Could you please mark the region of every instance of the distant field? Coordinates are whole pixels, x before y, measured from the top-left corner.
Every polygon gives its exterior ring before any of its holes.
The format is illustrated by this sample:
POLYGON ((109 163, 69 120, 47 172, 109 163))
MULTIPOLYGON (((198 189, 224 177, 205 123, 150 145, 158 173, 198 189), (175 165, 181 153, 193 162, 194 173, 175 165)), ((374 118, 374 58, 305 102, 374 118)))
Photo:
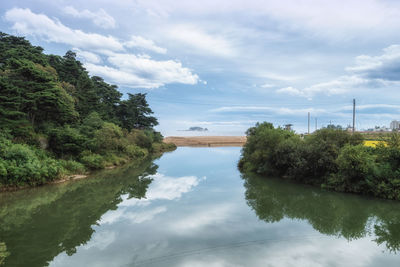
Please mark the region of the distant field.
POLYGON ((164 143, 173 143, 178 146, 182 146, 203 147, 223 147, 227 146, 234 147, 240 147, 244 145, 246 141, 246 136, 206 136, 184 137, 180 137, 172 136, 164 138, 164 143))

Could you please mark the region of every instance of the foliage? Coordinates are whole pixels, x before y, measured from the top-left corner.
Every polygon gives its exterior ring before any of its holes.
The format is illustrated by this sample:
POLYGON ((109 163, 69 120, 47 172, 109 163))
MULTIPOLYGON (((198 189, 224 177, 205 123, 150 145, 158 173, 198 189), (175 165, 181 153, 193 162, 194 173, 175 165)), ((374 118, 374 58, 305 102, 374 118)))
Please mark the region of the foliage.
POLYGON ((88 168, 91 169, 102 169, 105 167, 105 163, 103 158, 102 156, 98 154, 92 153, 89 151, 84 151, 81 155, 80 161, 88 168))
POLYGON ((64 173, 64 169, 58 161, 50 157, 44 152, 36 148, 23 144, 15 144, 10 141, 5 139, 0 139, 0 185, 20 185, 25 184, 34 185, 41 184, 54 179, 60 176, 64 173))
POLYGON ((7 250, 6 244, 4 242, 0 242, 0 266, 3 265, 5 260, 10 254, 7 250))
POLYGON ((49 145, 51 149, 55 154, 59 156, 72 155, 76 155, 82 152, 84 149, 83 145, 86 141, 86 137, 80 133, 78 129, 69 127, 71 126, 66 125, 65 127, 59 127, 51 130, 49 134, 49 145))
POLYGON ((125 147, 125 153, 131 158, 136 159, 140 159, 145 158, 148 154, 147 150, 144 149, 134 144, 131 144, 125 147))
POLYGON ((81 173, 85 173, 86 169, 84 165, 81 163, 74 160, 60 160, 61 165, 68 173, 73 174, 81 173))
POLYGON ((378 144, 375 148, 363 146, 363 137, 358 133, 353 134, 336 127, 322 129, 303 139, 291 132, 278 128, 274 128, 272 124, 263 122, 247 130, 247 142, 242 151, 242 156, 238 165, 239 169, 244 172, 248 171, 266 175, 276 175, 305 183, 314 184, 333 190, 371 195, 392 199, 400 199, 400 137, 399 133, 394 133, 383 143, 378 144))
POLYGON ((115 124, 107 122, 103 124, 102 128, 101 128, 95 132, 94 137, 95 149, 93 149, 97 152, 114 151, 116 151, 123 150, 123 146, 121 140, 123 136, 123 133, 121 128, 115 124))
POLYGON ((128 129, 129 131, 133 129, 150 129, 158 124, 157 118, 150 116, 153 112, 150 108, 146 100, 146 94, 139 93, 134 95, 128 93, 128 100, 121 101, 117 113, 118 117, 122 127, 128 129))
POLYGON ((0 171, 0 186, 29 184, 34 185, 58 178, 67 173, 80 173, 87 169, 98 169, 110 165, 120 165, 131 159, 142 160, 156 149, 164 149, 163 145, 154 145, 154 143, 161 143, 163 138, 161 134, 154 131, 152 127, 158 124, 157 119, 152 116, 153 112, 147 103, 146 94, 128 94, 128 99, 122 100, 122 94, 118 90, 117 86, 106 83, 101 77, 96 76, 90 77, 83 65, 72 51, 67 51, 64 56, 45 55, 42 48, 33 46, 23 38, 0 33, 0 128, 1 136, 0 171))

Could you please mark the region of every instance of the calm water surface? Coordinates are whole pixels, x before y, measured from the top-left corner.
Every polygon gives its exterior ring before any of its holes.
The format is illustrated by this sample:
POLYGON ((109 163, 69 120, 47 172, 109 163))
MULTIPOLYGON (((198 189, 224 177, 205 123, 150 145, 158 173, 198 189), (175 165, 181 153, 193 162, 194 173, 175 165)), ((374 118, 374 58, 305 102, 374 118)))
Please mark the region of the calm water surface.
POLYGON ((200 266, 400 266, 400 203, 322 191, 318 189, 279 180, 248 176, 241 177, 236 167, 240 152, 240 148, 180 148, 174 152, 163 155, 160 159, 138 166, 128 166, 115 170, 104 171, 84 180, 11 193, 0 194, 0 260, 9 266, 200 266))

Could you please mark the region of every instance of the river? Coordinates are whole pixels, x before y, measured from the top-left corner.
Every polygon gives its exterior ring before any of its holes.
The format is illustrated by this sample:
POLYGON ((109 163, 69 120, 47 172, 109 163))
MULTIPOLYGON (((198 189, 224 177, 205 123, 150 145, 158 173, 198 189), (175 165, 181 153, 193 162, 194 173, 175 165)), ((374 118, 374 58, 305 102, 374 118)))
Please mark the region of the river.
POLYGON ((292 183, 276 179, 251 176, 242 177, 236 167, 240 154, 240 148, 180 148, 153 161, 137 166, 128 165, 117 169, 98 172, 86 179, 14 192, 0 194, 0 261, 6 266, 103 266, 107 267, 116 266, 278 266, 400 266, 400 203, 396 202, 325 191, 312 187, 292 183))

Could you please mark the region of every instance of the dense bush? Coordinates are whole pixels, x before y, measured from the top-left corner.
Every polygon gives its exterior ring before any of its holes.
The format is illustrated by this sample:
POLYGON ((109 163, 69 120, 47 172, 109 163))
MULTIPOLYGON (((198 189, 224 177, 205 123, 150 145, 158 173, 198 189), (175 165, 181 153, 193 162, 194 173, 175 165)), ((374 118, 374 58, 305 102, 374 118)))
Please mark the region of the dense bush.
POLYGON ((85 149, 83 145, 87 142, 87 138, 81 134, 79 130, 75 128, 71 128, 69 125, 64 127, 59 127, 51 130, 49 134, 49 146, 52 151, 58 156, 62 157, 66 155, 77 155, 81 153, 85 149))
POLYGON ((94 146, 95 144, 94 150, 99 153, 104 153, 107 151, 122 151, 123 149, 123 142, 122 144, 123 133, 121 128, 115 124, 106 122, 100 129, 95 132, 94 137, 94 146))
POLYGON ((275 175, 306 183, 321 185, 322 187, 339 191, 365 194, 394 199, 400 199, 400 134, 393 133, 386 145, 381 145, 375 148, 367 147, 363 145, 362 135, 349 133, 338 128, 322 129, 303 139, 291 132, 278 128, 274 128, 271 123, 263 123, 251 128, 247 131, 247 142, 242 151, 242 156, 237 167, 242 171, 248 171, 266 175, 275 175))
POLYGON ((131 158, 136 159, 140 159, 144 158, 148 155, 148 151, 134 144, 130 144, 125 147, 125 153, 131 158))
POLYGON ((19 185, 26 184, 35 185, 44 183, 55 179, 63 174, 65 170, 61 164, 56 160, 51 158, 43 151, 33 147, 23 144, 15 144, 8 140, 4 139, 0 139, 0 184, 7 185, 19 185))
POLYGON ((92 153, 89 151, 84 151, 81 155, 80 161, 87 167, 90 169, 101 169, 105 167, 105 162, 102 156, 98 154, 92 153))
POLYGON ((74 160, 60 160, 61 166, 70 174, 84 173, 86 170, 85 166, 81 163, 74 160))
POLYGON ((152 145, 152 140, 144 131, 138 130, 132 130, 127 136, 127 140, 131 143, 136 144, 140 147, 148 150, 151 151, 152 145))

